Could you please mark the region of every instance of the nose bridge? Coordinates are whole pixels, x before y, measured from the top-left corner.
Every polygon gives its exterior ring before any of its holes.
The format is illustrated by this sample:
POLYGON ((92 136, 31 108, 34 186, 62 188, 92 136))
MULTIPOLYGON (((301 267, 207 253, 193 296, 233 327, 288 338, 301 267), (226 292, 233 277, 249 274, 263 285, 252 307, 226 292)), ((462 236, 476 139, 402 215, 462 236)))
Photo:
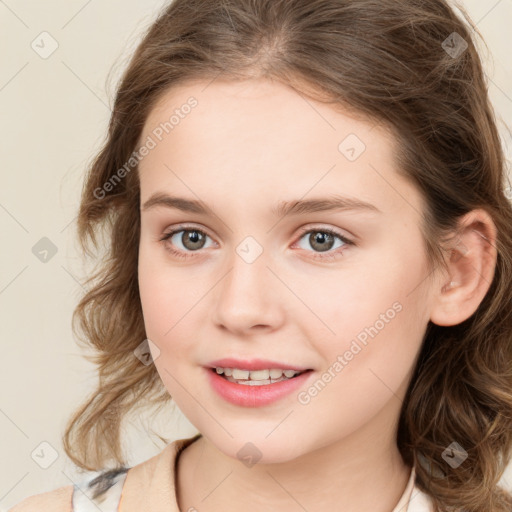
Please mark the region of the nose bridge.
POLYGON ((268 253, 257 240, 252 237, 248 236, 234 248, 234 252, 228 260, 229 270, 219 284, 216 296, 215 315, 215 321, 229 329, 238 330, 249 329, 254 326, 268 326, 274 328, 280 322, 279 315, 283 312, 279 303, 280 294, 276 293, 276 278, 268 268, 272 263, 268 253))

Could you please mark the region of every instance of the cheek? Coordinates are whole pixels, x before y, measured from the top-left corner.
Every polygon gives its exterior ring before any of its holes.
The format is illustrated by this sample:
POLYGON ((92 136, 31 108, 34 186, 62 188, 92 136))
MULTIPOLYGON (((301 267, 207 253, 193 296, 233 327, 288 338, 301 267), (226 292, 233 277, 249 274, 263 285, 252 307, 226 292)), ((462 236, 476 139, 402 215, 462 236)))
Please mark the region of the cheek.
POLYGON ((199 302, 204 293, 198 286, 198 281, 188 275, 186 270, 177 268, 171 269, 165 260, 165 255, 141 247, 139 251, 138 280, 140 297, 147 337, 158 347, 159 355, 155 360, 155 365, 164 381, 168 381, 164 368, 175 372, 176 367, 186 365, 191 351, 197 342, 194 336, 194 327, 198 327, 194 320, 194 316, 200 308, 199 302))
POLYGON ((422 327, 409 319, 407 311, 411 311, 412 306, 405 303, 404 297, 399 297, 393 309, 377 308, 376 312, 382 312, 384 320, 360 313, 358 319, 351 318, 338 322, 338 336, 334 342, 326 343, 316 349, 323 352, 325 366, 319 373, 319 381, 330 381, 324 385, 314 382, 312 388, 302 390, 301 404, 311 401, 309 405, 315 409, 315 419, 333 427, 329 435, 335 437, 339 435, 338 429, 340 425, 347 429, 347 433, 369 420, 391 400, 390 406, 400 408, 422 340, 422 327), (317 392, 314 387, 322 391, 317 392))
POLYGON ((179 293, 175 285, 170 287, 170 280, 168 274, 165 270, 165 262, 160 261, 157 254, 151 254, 158 251, 151 251, 142 245, 139 250, 138 277, 138 284, 141 303, 146 331, 148 338, 162 341, 170 337, 172 331, 168 333, 176 321, 174 319, 176 312, 176 308, 180 309, 179 293))
POLYGON ((160 333, 159 322, 163 320, 164 315, 160 314, 164 311, 165 306, 162 302, 162 298, 156 275, 155 269, 147 263, 143 257, 139 256, 138 277, 139 292, 147 334, 149 338, 157 332, 160 333))
POLYGON ((301 279, 296 277, 294 291, 298 297, 303 299, 309 310, 300 315, 296 319, 304 318, 312 333, 312 340, 319 337, 312 332, 323 332, 322 337, 332 346, 336 344, 336 340, 347 340, 359 335, 364 340, 364 330, 376 324, 379 331, 396 317, 398 309, 402 309, 405 295, 411 290, 406 284, 411 281, 410 270, 404 265, 399 265, 394 269, 379 262, 375 263, 366 258, 367 261, 358 261, 339 270, 301 279))
POLYGON ((378 376, 393 389, 409 371, 419 350, 428 321, 428 310, 424 287, 427 274, 425 263, 419 254, 412 254, 406 250, 389 246, 387 250, 379 251, 379 258, 358 262, 357 268, 349 269, 335 278, 319 280, 308 297, 311 301, 309 305, 322 322, 310 315, 308 331, 311 339, 316 341, 316 350, 322 353, 326 367, 332 366, 341 355, 345 362, 340 374, 353 374, 353 380, 347 379, 344 385, 354 386, 356 382, 364 383, 360 391, 372 392, 372 382, 379 386, 378 376))

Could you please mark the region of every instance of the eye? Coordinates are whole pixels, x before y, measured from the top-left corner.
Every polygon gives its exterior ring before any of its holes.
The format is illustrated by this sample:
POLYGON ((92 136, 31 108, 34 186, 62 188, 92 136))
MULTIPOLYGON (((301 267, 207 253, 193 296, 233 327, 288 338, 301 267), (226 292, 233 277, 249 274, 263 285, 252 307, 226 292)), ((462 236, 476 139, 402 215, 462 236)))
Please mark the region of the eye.
MULTIPOLYGON (((336 249, 340 247, 344 248, 349 245, 355 245, 355 243, 340 233, 330 228, 302 228, 298 244, 304 239, 313 249, 313 257, 320 259, 332 259, 341 256, 342 251, 333 251, 332 248, 336 249), (342 242, 335 247, 335 243, 336 239, 342 242)), ((205 248, 207 239, 211 239, 204 231, 193 227, 179 226, 167 233, 159 240, 164 243, 166 249, 174 256, 184 259, 192 257, 194 252, 199 251, 205 248)), ((303 249, 308 249, 300 245, 299 245, 303 249)))
MULTIPOLYGON (((301 235, 298 243, 303 240, 311 247, 314 249, 314 257, 320 259, 331 259, 340 256, 342 251, 330 251, 334 248, 345 247, 348 245, 355 245, 355 243, 340 233, 330 228, 306 228, 301 231, 301 235), (342 243, 334 247, 337 239, 342 243), (321 253, 328 253, 324 255, 321 253)), ((299 246, 303 249, 307 247, 299 246)))
POLYGON ((181 226, 165 234, 159 241, 164 242, 165 248, 175 256, 186 259, 192 255, 185 253, 197 251, 205 248, 205 242, 207 238, 211 238, 203 231, 196 228, 186 228, 181 226), (177 246, 179 250, 174 249, 173 246, 177 246))

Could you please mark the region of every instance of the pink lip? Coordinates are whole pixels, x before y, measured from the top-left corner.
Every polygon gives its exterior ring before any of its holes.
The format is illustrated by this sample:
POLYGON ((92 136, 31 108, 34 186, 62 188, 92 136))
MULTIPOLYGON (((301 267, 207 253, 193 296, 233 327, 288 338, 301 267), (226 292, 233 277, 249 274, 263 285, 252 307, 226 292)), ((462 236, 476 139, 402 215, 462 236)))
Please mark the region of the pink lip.
POLYGON ((248 370, 279 369, 287 370, 288 369, 298 371, 307 371, 309 368, 297 366, 292 366, 285 363, 275 361, 259 359, 246 360, 242 360, 231 358, 225 358, 217 360, 211 362, 206 365, 209 368, 221 367, 224 368, 234 368, 248 370))
MULTIPOLYGON (((304 384, 306 380, 311 376, 312 370, 303 373, 295 377, 277 383, 257 386, 253 386, 235 383, 229 381, 211 368, 205 368, 210 383, 215 392, 227 401, 236 405, 246 407, 258 407, 267 405, 274 402, 291 393, 304 384)), ((280 368, 279 364, 275 366, 271 365, 262 367, 258 361, 259 369, 272 368, 280 368)), ((243 369, 251 369, 238 366, 239 360, 236 366, 222 366, 225 367, 233 367, 243 369)), ((294 369, 292 368, 284 368, 281 366, 282 369, 294 369)))

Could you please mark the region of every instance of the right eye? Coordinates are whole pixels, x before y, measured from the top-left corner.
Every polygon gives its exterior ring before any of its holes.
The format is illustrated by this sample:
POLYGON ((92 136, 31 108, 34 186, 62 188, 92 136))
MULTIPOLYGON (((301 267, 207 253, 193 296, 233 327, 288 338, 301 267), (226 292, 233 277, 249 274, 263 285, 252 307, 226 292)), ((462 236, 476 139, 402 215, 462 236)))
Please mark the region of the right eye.
POLYGON ((164 243, 164 247, 174 255, 180 258, 187 258, 193 256, 185 253, 196 252, 204 248, 206 238, 211 238, 203 231, 196 228, 185 228, 182 226, 170 231, 159 240, 164 243), (179 251, 173 247, 178 246, 179 251))

